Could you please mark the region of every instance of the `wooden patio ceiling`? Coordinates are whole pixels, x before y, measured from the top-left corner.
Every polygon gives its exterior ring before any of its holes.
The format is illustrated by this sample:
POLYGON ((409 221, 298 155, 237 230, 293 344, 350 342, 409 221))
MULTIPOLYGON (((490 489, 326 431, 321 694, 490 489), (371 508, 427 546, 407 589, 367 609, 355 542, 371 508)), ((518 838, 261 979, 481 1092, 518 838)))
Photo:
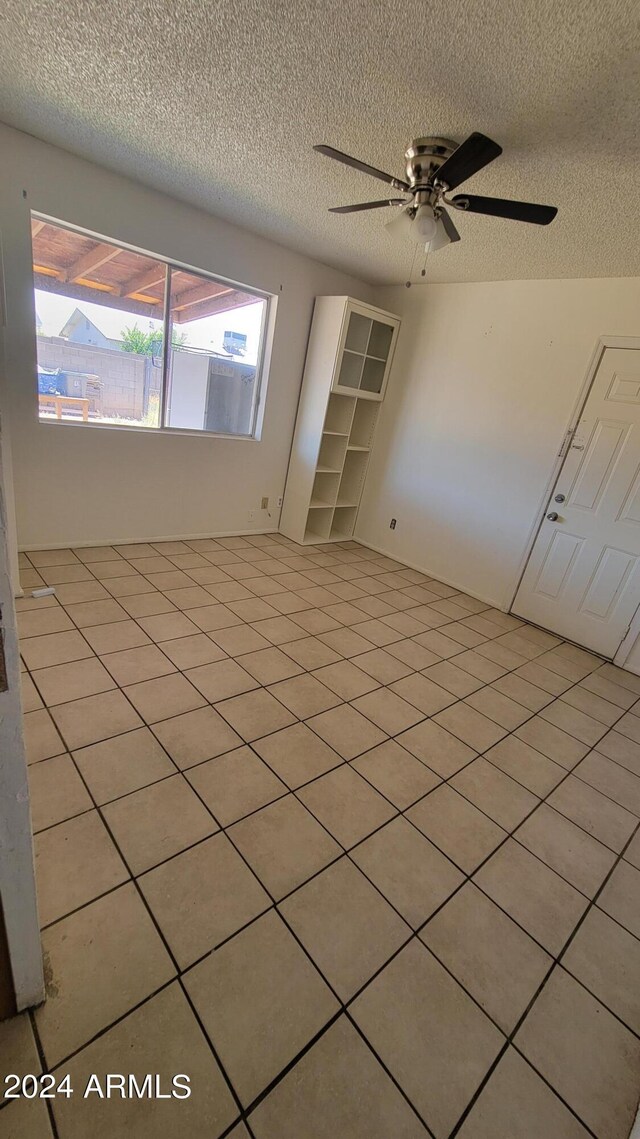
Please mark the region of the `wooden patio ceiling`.
MULTIPOLYGON (((146 255, 103 242, 34 218, 32 225, 34 287, 76 299, 98 303, 162 320, 167 265, 146 255)), ((255 302, 255 296, 184 270, 172 269, 171 317, 178 325, 255 302)))

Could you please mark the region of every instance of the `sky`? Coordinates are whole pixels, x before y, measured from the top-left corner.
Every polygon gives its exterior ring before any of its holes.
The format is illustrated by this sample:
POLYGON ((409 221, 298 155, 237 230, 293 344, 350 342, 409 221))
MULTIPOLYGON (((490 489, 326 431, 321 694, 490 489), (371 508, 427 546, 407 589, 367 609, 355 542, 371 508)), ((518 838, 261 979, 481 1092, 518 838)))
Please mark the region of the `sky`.
MULTIPOLYGON (((145 332, 161 328, 162 322, 148 317, 103 305, 73 299, 49 292, 35 289, 36 312, 41 322, 41 334, 48 336, 57 336, 76 307, 85 314, 106 337, 120 340, 123 328, 137 326, 145 332)), ((186 346, 223 352, 223 335, 226 330, 247 334, 247 349, 241 359, 248 364, 256 364, 258 354, 263 302, 259 300, 253 304, 175 326, 178 333, 186 333, 186 346)))

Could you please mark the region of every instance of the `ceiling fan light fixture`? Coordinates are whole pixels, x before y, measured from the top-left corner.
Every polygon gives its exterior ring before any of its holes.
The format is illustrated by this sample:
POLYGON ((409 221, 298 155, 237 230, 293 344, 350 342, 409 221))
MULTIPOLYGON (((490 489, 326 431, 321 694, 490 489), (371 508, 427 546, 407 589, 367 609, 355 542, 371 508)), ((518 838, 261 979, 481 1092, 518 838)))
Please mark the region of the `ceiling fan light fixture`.
POLYGON ((417 235, 420 240, 429 243, 436 237, 438 226, 433 207, 427 203, 423 203, 418 208, 414 220, 414 224, 417 235))
POLYGON ((441 217, 438 217, 436 221, 436 227, 434 235, 426 244, 426 253, 432 253, 437 251, 451 243, 451 239, 446 230, 441 217))
POLYGON ((413 217, 414 211, 411 205, 407 208, 402 208, 397 211, 391 221, 385 224, 385 228, 392 237, 402 239, 416 240, 416 235, 413 226, 413 217))

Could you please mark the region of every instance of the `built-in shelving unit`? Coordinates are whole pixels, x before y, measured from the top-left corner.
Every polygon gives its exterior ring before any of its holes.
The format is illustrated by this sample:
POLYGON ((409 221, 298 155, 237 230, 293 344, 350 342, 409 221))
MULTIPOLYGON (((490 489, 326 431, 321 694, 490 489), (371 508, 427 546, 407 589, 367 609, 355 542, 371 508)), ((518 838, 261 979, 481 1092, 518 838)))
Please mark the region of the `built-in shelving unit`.
POLYGON ((347 540, 352 536, 363 489, 380 406, 384 396, 400 321, 393 315, 347 297, 318 297, 316 302, 280 528, 287 536, 300 543, 347 540))

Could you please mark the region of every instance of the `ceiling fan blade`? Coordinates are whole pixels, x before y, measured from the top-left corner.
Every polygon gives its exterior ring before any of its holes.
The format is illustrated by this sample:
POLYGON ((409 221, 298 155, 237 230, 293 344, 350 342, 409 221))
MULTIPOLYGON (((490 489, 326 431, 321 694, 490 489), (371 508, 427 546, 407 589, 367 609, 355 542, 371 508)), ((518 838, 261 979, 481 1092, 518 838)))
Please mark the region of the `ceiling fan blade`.
POLYGON ((452 220, 444 209, 440 207, 440 220, 447 236, 450 242, 456 242, 460 240, 460 235, 452 220))
POLYGON ((328 212, 344 214, 404 204, 405 199, 397 198, 360 203, 352 205, 330 208, 328 212))
POLYGON ((496 143, 481 133, 473 132, 454 152, 443 164, 439 169, 436 176, 439 182, 446 184, 449 190, 454 189, 498 157, 502 152, 502 148, 496 143))
POLYGON ((313 146, 315 151, 358 170, 388 183, 396 189, 408 191, 410 188, 408 183, 396 178, 391 175, 342 152, 330 146, 323 144, 313 146))
POLYGON ((465 194, 454 197, 451 202, 457 207, 472 212, 540 225, 548 225, 555 217, 558 211, 556 207, 544 205, 497 198, 465 194))

